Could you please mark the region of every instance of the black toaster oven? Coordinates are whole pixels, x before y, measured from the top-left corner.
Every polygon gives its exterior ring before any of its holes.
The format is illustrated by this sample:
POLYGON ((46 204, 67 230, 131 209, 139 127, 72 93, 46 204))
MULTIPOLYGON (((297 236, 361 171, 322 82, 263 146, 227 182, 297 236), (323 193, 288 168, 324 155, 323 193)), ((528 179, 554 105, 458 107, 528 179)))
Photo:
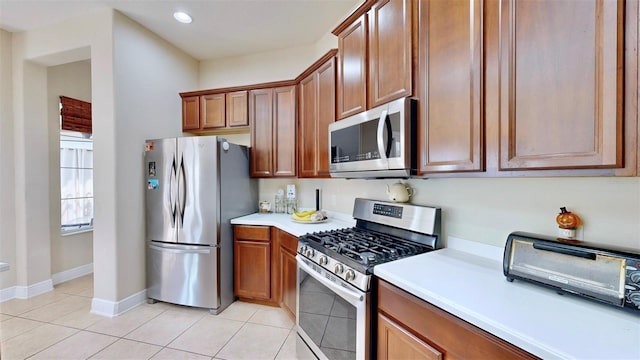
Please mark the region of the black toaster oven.
POLYGON ((640 250, 602 245, 523 232, 513 232, 508 236, 503 257, 503 272, 509 282, 517 279, 552 288, 561 293, 569 293, 636 312, 640 310, 640 250))

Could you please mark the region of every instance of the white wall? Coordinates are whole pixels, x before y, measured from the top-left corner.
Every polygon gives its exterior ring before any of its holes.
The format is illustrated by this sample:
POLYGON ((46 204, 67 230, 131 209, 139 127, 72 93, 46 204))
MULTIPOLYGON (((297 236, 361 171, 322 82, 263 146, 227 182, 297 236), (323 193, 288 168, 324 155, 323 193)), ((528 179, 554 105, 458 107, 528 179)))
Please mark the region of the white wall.
POLYGON ((289 80, 294 79, 332 48, 337 48, 337 38, 329 33, 315 44, 307 46, 292 48, 228 58, 204 61, 200 62, 199 77, 199 89, 207 89, 249 85, 267 82, 289 80))
POLYGON ((14 34, 12 59, 15 155, 16 259, 16 285, 29 288, 36 283, 50 281, 51 275, 50 224, 51 188, 48 171, 40 170, 49 168, 49 142, 47 126, 47 67, 90 58, 94 140, 94 186, 95 196, 93 244, 94 272, 94 291, 93 310, 101 313, 118 312, 118 302, 143 293, 145 288, 142 156, 144 139, 181 135, 181 104, 178 92, 197 89, 199 63, 124 16, 111 10, 103 10, 88 16, 37 30, 14 34))
MULTIPOLYGON (((12 34, 13 107, 14 111, 15 180, 14 195, 16 219, 16 286, 24 291, 17 296, 32 296, 51 287, 51 247, 50 202, 52 190, 49 168, 49 154, 51 147, 48 112, 47 83, 47 67, 80 60, 92 59, 91 80, 94 130, 105 135, 113 119, 112 52, 112 10, 103 10, 88 16, 32 31, 12 34)), ((108 157, 109 147, 103 136, 94 140, 95 161, 100 163, 103 158, 108 157)), ((107 243, 114 240, 108 236, 100 236, 99 227, 106 223, 107 216, 97 215, 93 241, 107 243)), ((94 295, 108 298, 114 296, 107 289, 114 286, 106 281, 97 284, 94 295)), ((96 204, 107 203, 114 193, 103 192, 95 196, 96 204)), ((102 267, 95 272, 109 272, 102 267)), ((104 184, 94 181, 96 188, 104 184)))
POLYGON ((0 29, 0 159, 3 169, 0 173, 0 261, 10 264, 10 271, 0 272, 0 289, 16 286, 16 257, 15 224, 14 171, 13 129, 12 62, 12 37, 10 33, 0 29))
POLYGON ((61 219, 60 194, 60 162, 59 139, 60 135, 59 104, 59 96, 66 96, 85 101, 91 102, 91 63, 89 59, 55 66, 47 67, 47 83, 49 143, 49 181, 50 187, 49 212, 51 247, 51 274, 53 275, 80 267, 93 264, 93 231, 62 236, 60 232, 61 219))
MULTIPOLYGON (((443 237, 451 236, 499 246, 503 246, 508 234, 513 231, 525 231, 554 236, 558 235, 555 219, 560 207, 565 206, 584 220, 583 235, 585 241, 603 243, 640 249, 640 178, 592 177, 565 177, 561 178, 482 178, 418 179, 406 181, 417 191, 411 202, 416 204, 442 207, 443 237)), ((359 197, 386 200, 386 186, 398 180, 290 179, 260 180, 260 200, 273 200, 276 190, 290 183, 296 184, 300 207, 311 208, 315 206, 315 189, 320 188, 322 192, 322 208, 351 215, 354 198, 359 197)))
POLYGON ((116 12, 114 24, 114 33, 115 135, 112 139, 116 162, 111 165, 115 171, 116 231, 117 244, 115 249, 116 265, 117 300, 146 289, 145 276, 145 245, 144 188, 145 183, 143 168, 144 143, 146 139, 180 136, 182 132, 181 123, 181 100, 178 93, 194 89, 197 85, 198 77, 198 62, 144 28, 123 15, 116 12))

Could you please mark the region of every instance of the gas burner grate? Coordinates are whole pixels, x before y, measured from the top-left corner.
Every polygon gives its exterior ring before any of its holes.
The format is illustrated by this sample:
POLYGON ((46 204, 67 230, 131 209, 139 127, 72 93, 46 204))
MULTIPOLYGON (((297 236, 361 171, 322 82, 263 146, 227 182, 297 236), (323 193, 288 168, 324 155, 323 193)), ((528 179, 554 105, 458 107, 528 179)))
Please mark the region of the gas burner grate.
POLYGON ((428 246, 410 242, 401 238, 369 230, 352 227, 351 228, 308 234, 305 237, 308 241, 352 260, 362 265, 369 266, 394 260, 428 251, 428 246))

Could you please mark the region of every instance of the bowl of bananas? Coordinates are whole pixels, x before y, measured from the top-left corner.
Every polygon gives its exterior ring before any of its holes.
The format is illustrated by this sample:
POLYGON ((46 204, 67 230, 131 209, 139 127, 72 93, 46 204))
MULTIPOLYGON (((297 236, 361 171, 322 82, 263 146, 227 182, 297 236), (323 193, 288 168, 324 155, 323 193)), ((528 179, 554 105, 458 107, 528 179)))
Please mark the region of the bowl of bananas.
POLYGON ((300 212, 293 211, 291 220, 298 223, 315 224, 325 222, 329 219, 326 214, 323 210, 310 210, 306 211, 300 212))

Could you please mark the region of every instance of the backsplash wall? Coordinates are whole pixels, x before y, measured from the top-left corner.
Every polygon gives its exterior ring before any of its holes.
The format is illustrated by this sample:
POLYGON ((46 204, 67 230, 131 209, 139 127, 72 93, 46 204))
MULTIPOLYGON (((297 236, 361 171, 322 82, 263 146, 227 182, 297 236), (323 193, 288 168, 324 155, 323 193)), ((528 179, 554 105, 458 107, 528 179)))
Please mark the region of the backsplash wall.
MULTIPOLYGON (((444 239, 451 236, 503 247, 508 234, 513 231, 526 231, 553 236, 557 235, 556 215, 562 205, 579 215, 585 224, 579 233, 585 241, 612 244, 629 247, 640 250, 640 178, 605 177, 579 178, 564 177, 560 178, 472 178, 422 179, 402 180, 417 191, 411 202, 415 204, 442 207, 442 230, 444 239)), ((393 184, 396 180, 295 179, 260 179, 260 200, 272 201, 278 188, 284 189, 287 184, 296 184, 299 208, 311 208, 315 206, 315 188, 321 188, 321 205, 323 209, 351 215, 353 202, 356 197, 386 200, 386 184, 393 184)))

